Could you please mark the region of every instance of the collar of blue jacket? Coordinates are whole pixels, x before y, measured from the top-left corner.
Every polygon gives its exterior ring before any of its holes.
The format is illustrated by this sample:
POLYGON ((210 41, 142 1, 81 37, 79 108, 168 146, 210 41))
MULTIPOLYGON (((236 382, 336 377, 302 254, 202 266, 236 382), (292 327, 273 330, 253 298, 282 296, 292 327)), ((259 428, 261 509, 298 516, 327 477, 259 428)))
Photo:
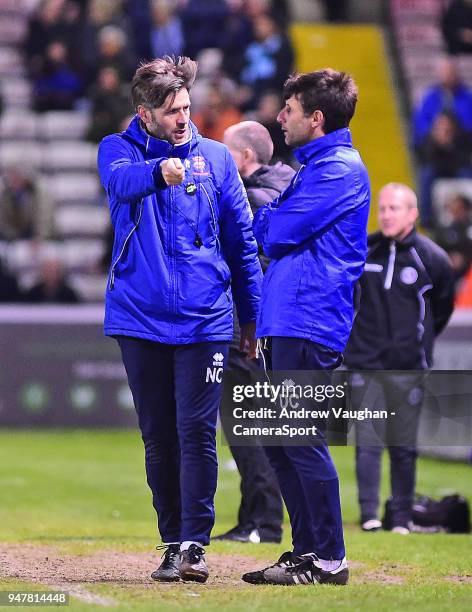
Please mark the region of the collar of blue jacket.
POLYGON ((136 115, 125 132, 126 135, 136 144, 144 148, 148 157, 155 158, 168 157, 178 157, 184 160, 189 154, 193 143, 201 138, 195 125, 191 122, 189 123, 191 132, 191 136, 187 142, 178 145, 174 145, 165 140, 154 137, 147 133, 140 123, 140 117, 136 115))
POLYGON ((302 146, 294 150, 294 155, 301 164, 305 164, 314 157, 318 156, 321 151, 336 146, 343 146, 352 148, 352 140, 351 133, 349 128, 341 128, 317 139, 313 140, 302 146))

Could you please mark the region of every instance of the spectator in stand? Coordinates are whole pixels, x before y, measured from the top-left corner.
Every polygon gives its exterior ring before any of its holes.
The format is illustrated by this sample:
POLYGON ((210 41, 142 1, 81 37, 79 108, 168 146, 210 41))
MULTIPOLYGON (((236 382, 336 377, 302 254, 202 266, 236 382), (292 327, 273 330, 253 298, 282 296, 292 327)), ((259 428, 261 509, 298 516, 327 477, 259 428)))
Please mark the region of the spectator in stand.
POLYGON ((325 14, 327 21, 332 22, 344 22, 348 21, 349 15, 349 0, 323 0, 324 10, 325 8, 325 14))
POLYGON ((242 4, 244 8, 244 12, 253 19, 262 15, 270 15, 282 30, 286 30, 290 24, 291 16, 289 2, 286 0, 243 0, 242 4))
POLYGON ((423 225, 430 226, 435 223, 432 207, 432 187, 435 180, 439 178, 472 178, 472 134, 465 131, 458 124, 454 115, 449 112, 442 112, 436 117, 431 131, 419 148, 418 153, 420 162, 421 218, 423 225))
POLYGON ((129 115, 131 108, 131 101, 127 89, 123 85, 117 70, 113 67, 104 67, 99 72, 96 85, 90 90, 90 100, 92 104, 92 117, 90 126, 87 135, 88 140, 98 143, 108 134, 119 131, 120 126, 123 120, 129 115))
POLYGON ((33 82, 33 109, 39 112, 54 110, 71 110, 83 92, 83 84, 78 73, 72 67, 69 62, 67 47, 61 41, 54 41, 47 47, 45 60, 37 78, 33 82))
POLYGON ((243 8, 243 0, 227 0, 229 11, 225 21, 224 30, 221 47, 223 53, 222 68, 227 75, 234 80, 237 81, 244 64, 244 51, 254 39, 252 19, 243 8))
POLYGON ((151 0, 150 4, 151 12, 150 46, 152 57, 162 57, 166 55, 175 56, 181 55, 185 44, 181 19, 177 13, 175 0, 151 0))
POLYGON ((28 60, 28 67, 31 75, 36 75, 41 71, 43 63, 43 57, 51 40, 58 40, 62 38, 64 34, 62 18, 62 13, 64 6, 64 0, 43 0, 30 18, 24 44, 24 50, 28 60))
POLYGON ((290 40, 286 34, 282 33, 273 19, 267 15, 260 15, 254 19, 253 23, 256 40, 248 46, 244 54, 245 65, 240 75, 241 84, 251 87, 253 91, 252 105, 256 104, 261 95, 268 91, 281 89, 290 72, 292 71, 294 58, 293 50, 290 40))
POLYGON ((183 0, 184 7, 180 10, 180 15, 183 23, 186 46, 185 54, 191 57, 195 57, 201 50, 208 48, 221 48, 223 44, 223 35, 225 28, 225 21, 229 13, 229 8, 225 0, 183 0))
POLYGON ((103 28, 98 34, 98 54, 96 60, 96 75, 98 75, 99 70, 104 67, 112 67, 116 69, 120 75, 121 79, 126 82, 130 81, 136 68, 136 57, 129 51, 127 35, 121 28, 111 25, 103 28))
POLYGON ((65 277, 62 265, 58 257, 49 257, 44 259, 41 264, 39 282, 24 293, 24 301, 31 303, 77 303, 80 301, 78 296, 74 289, 69 285, 65 277))
POLYGON ((472 53, 472 0, 453 0, 446 9, 442 17, 442 30, 446 45, 449 53, 453 55, 463 53, 472 53))
POLYGON ((439 113, 443 111, 449 111, 453 112, 460 126, 468 132, 472 132, 472 92, 461 80, 455 63, 453 59, 444 58, 439 61, 437 68, 438 82, 426 91, 424 96, 414 111, 413 128, 413 135, 415 150, 419 147, 428 136, 439 113))
POLYGON ((47 47, 44 63, 37 77, 33 82, 33 106, 34 110, 40 112, 52 110, 69 110, 73 109, 75 104, 82 94, 83 90, 83 84, 78 73, 72 67, 69 62, 68 52, 66 46, 61 41, 54 41, 47 47))
POLYGON ((211 86, 207 94, 206 103, 202 106, 201 110, 192 117, 194 122, 202 136, 222 142, 225 130, 230 126, 241 121, 242 117, 240 111, 231 103, 229 94, 222 88, 215 86, 211 86))
POLYGON ((53 229, 54 201, 37 179, 18 166, 6 168, 0 180, 0 239, 5 240, 36 239, 46 239, 52 237, 53 229))
POLYGON ((472 221, 471 217, 472 207, 472 201, 463 195, 457 194, 452 197, 446 204, 446 209, 450 218, 449 224, 443 227, 439 228, 435 237, 437 242, 448 254, 454 273, 456 281, 462 278, 468 271, 472 262, 472 221))
POLYGON ((126 45, 126 55, 123 59, 125 62, 125 73, 129 74, 128 64, 136 65, 136 56, 133 43, 132 31, 122 13, 122 0, 90 0, 87 12, 87 17, 84 21, 80 39, 80 47, 87 85, 95 82, 98 70, 97 63, 100 52, 99 47, 100 47, 99 34, 106 26, 114 26, 124 33, 126 45))
POLYGON ((0 303, 9 303, 22 301, 22 296, 16 279, 6 268, 3 261, 0 258, 0 303))

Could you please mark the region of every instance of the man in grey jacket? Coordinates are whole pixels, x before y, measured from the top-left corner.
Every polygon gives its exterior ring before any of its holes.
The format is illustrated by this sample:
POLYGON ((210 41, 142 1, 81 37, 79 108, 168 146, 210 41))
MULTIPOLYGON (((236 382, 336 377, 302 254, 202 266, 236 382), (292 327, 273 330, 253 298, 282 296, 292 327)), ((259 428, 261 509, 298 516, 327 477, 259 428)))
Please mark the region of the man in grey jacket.
MULTIPOLYGON (((259 443, 249 446, 229 445, 241 477, 241 502, 238 514, 238 524, 227 532, 213 539, 255 543, 266 542, 280 543, 282 535, 283 507, 277 479, 264 451, 259 443)), ((273 165, 268 165, 273 155, 274 146, 268 130, 256 121, 244 121, 229 127, 224 134, 224 143, 228 148, 236 164, 246 190, 251 208, 254 215, 260 207, 276 198, 287 186, 295 173, 291 167, 280 162, 273 165)), ((235 336, 229 352, 229 367, 234 377, 249 377, 251 372, 260 368, 257 360, 248 359, 246 354, 239 350, 238 328, 235 324, 235 336)), ((259 248, 259 256, 263 270, 267 268, 269 261, 259 248)), ((222 414, 222 426, 226 430, 227 421, 222 414)))

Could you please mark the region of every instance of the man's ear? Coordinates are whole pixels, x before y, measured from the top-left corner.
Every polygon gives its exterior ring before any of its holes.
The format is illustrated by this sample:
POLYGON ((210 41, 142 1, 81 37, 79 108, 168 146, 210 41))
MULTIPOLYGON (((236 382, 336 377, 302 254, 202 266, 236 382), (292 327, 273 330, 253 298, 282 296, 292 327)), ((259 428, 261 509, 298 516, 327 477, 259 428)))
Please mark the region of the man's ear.
POLYGON ((142 105, 139 105, 137 109, 138 114, 142 122, 147 125, 147 124, 152 122, 152 115, 149 109, 145 109, 147 108, 142 105))
POLYGON ((315 128, 319 127, 323 128, 324 122, 324 117, 323 112, 317 109, 313 112, 312 117, 312 127, 315 128))
POLYGON ((253 162, 255 157, 254 152, 251 148, 247 147, 243 149, 243 160, 246 162, 253 162))

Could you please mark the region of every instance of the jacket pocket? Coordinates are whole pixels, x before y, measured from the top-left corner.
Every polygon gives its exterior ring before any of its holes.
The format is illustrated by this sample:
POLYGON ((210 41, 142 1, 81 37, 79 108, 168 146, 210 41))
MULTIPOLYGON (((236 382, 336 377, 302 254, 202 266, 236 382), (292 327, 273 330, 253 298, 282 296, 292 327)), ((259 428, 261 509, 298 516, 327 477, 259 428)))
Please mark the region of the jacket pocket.
POLYGON ((130 240, 132 236, 138 227, 141 219, 143 207, 142 201, 139 206, 137 217, 135 222, 132 226, 125 230, 120 238, 117 251, 111 265, 108 284, 109 290, 113 290, 115 282, 116 271, 118 266, 124 257, 130 240))

